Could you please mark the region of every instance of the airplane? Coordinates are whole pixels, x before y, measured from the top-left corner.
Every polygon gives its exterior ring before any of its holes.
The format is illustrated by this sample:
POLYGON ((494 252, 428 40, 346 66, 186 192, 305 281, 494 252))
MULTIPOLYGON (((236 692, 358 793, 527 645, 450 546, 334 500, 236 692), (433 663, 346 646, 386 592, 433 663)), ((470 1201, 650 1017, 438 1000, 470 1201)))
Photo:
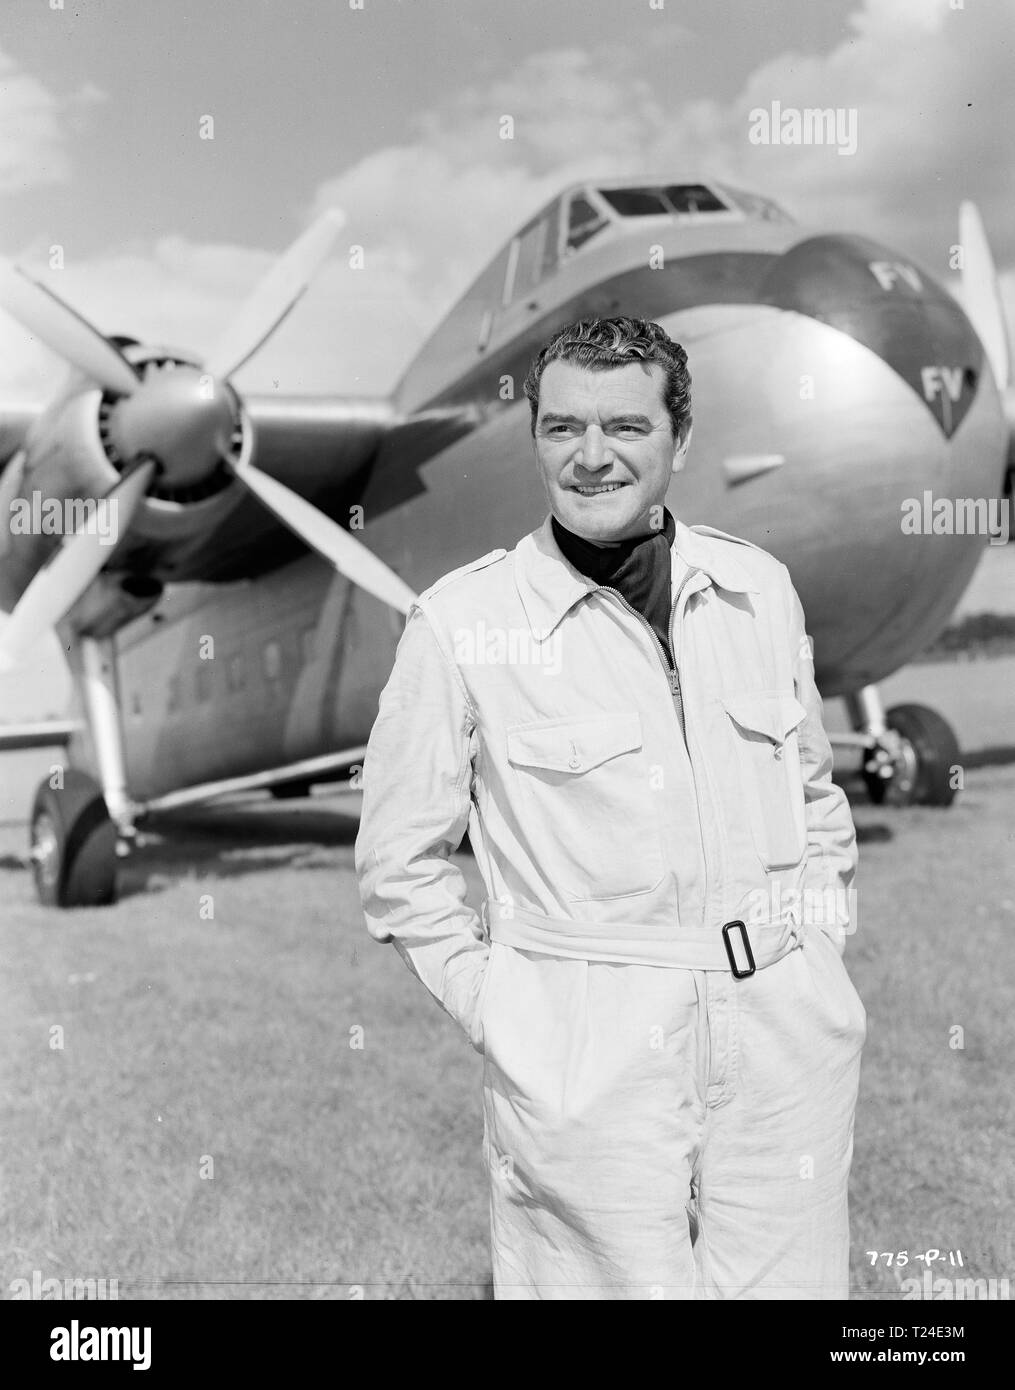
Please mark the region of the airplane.
POLYGON ((912 259, 859 235, 804 228, 773 200, 712 179, 653 177, 572 182, 523 223, 458 300, 384 397, 240 396, 231 379, 289 312, 335 244, 342 215, 327 212, 279 259, 204 361, 183 350, 102 335, 52 292, 12 265, 0 266, 0 305, 71 365, 69 380, 46 406, 0 411, 0 516, 35 498, 82 504, 71 535, 0 529, 0 665, 16 668, 40 633, 55 624, 73 676, 74 707, 66 719, 0 727, 0 749, 63 746, 62 763, 40 784, 32 807, 30 861, 39 900, 63 908, 115 901, 118 861, 132 851, 149 816, 254 787, 302 796, 313 783, 355 776, 413 596, 444 573, 534 529, 546 516, 521 385, 534 354, 559 326, 581 317, 623 314, 654 320, 687 348, 693 383, 695 438, 686 469, 675 475, 666 502, 677 517, 752 540, 787 563, 806 611, 820 692, 845 699, 853 731, 832 740, 855 749, 870 796, 879 803, 950 805, 960 749, 940 714, 916 703, 884 711, 875 683, 903 665, 941 631, 981 557, 983 535, 903 534, 899 514, 913 497, 999 498, 1015 454, 1015 423, 1006 328, 989 247, 976 206, 961 205, 962 304, 912 259), (95 525, 98 503, 116 504, 116 543, 95 525))

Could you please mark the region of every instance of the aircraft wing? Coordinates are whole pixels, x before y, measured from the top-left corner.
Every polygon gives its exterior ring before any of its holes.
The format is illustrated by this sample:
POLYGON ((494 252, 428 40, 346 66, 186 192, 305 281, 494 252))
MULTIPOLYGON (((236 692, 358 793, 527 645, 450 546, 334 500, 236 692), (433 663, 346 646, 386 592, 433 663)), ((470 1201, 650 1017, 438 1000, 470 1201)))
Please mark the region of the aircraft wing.
MULTIPOLYGON (((475 427, 475 413, 450 407, 400 417, 389 400, 378 398, 270 395, 246 397, 244 405, 254 433, 254 460, 258 468, 302 496, 335 522, 348 525, 351 507, 358 501, 383 447, 386 474, 397 474, 397 492, 401 497, 421 488, 415 472, 423 462, 475 427)), ((306 546, 253 495, 237 490, 236 503, 210 530, 203 530, 174 557, 173 582, 225 582, 255 577, 304 555, 306 546)), ((25 442, 28 431, 44 405, 0 406, 0 474, 25 442)), ((126 538, 109 569, 146 569, 147 542, 126 538)))

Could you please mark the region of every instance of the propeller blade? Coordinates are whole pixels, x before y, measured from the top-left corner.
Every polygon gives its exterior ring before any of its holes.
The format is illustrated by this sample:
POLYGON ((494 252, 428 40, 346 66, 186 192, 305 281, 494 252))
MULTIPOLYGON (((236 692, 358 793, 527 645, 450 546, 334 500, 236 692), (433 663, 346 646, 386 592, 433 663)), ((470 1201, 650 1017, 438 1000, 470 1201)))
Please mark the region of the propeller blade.
POLYGON ((93 326, 47 287, 32 279, 11 262, 0 261, 0 305, 27 330, 103 388, 119 395, 131 395, 138 385, 138 377, 121 352, 93 326))
MULTIPOLYGON (((22 446, 14 452, 3 467, 0 476, 0 498, 19 496, 23 481, 25 467, 27 460, 27 450, 22 446)), ((0 503, 0 514, 4 513, 0 503)))
POLYGON ((239 463, 231 466, 235 476, 286 526, 352 582, 405 614, 416 597, 413 590, 366 546, 329 518, 310 502, 277 480, 250 464, 239 463))
POLYGON ((229 377, 256 352, 293 308, 328 255, 345 218, 338 209, 330 209, 319 218, 282 255, 250 295, 209 356, 205 368, 214 379, 229 377))
POLYGON ((17 663, 39 637, 69 611, 108 562, 119 538, 126 533, 155 473, 155 463, 146 460, 130 469, 101 501, 107 507, 115 501, 116 534, 112 540, 99 534, 97 526, 89 528, 87 520, 71 535, 65 538, 61 546, 36 574, 22 595, 5 625, 0 630, 0 669, 7 669, 17 663))
POLYGON ((975 203, 965 200, 959 207, 959 240, 963 253, 963 267, 961 279, 961 296, 962 304, 984 347, 999 389, 1003 393, 1010 382, 1010 355, 1006 320, 993 258, 980 213, 975 203))

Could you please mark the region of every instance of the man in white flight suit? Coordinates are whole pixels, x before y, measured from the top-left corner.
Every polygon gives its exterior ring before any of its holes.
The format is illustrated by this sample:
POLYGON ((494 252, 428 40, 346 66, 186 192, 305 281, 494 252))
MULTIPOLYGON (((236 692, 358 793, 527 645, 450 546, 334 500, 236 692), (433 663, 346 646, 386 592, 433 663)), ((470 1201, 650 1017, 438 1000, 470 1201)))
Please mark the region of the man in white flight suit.
POLYGON ((840 1298, 848 1296, 848 1178, 865 1012, 841 960, 857 857, 849 803, 834 782, 802 610, 785 566, 757 547, 704 526, 686 527, 663 505, 672 472, 683 465, 692 425, 686 353, 655 324, 621 318, 581 321, 561 331, 536 358, 525 385, 550 516, 511 551, 498 550, 440 579, 412 606, 368 746, 356 860, 367 927, 376 940, 389 941, 484 1056, 484 1153, 490 1173, 493 1280, 497 1298, 840 1298), (465 903, 465 880, 449 859, 467 828, 487 894, 480 915, 465 903))

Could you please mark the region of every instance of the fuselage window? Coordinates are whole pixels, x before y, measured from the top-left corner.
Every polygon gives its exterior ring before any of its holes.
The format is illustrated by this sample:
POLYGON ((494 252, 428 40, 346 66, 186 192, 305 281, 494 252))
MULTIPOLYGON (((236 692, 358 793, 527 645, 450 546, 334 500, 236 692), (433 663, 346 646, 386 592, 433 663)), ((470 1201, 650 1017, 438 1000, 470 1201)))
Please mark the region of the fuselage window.
POLYGON ((493 321, 493 312, 488 308, 483 311, 480 323, 477 346, 480 351, 485 350, 489 343, 492 331, 493 321))
POLYGON ((265 676, 270 680, 274 680, 279 677, 282 667, 282 654, 280 644, 275 641, 270 641, 265 644, 263 655, 263 667, 265 676))
POLYGON ((519 242, 519 252, 515 275, 514 293, 516 298, 523 296, 537 287, 542 277, 543 256, 548 230, 548 219, 544 217, 522 235, 519 242))
POLYGON ((212 690, 212 661, 198 661, 195 678, 195 695, 198 702, 202 702, 210 698, 212 690))
POLYGON ((523 297, 534 290, 542 280, 546 265, 546 250, 550 227, 550 216, 544 215, 515 238, 510 247, 502 297, 502 306, 507 307, 510 303, 523 297))
POLYGON ((227 688, 232 692, 238 691, 243 687, 245 676, 244 660, 242 654, 234 653, 227 661, 226 668, 227 688))
POLYGON ((558 262, 558 249, 560 230, 561 201, 557 201, 546 216, 546 233, 543 250, 542 264, 540 268, 540 278, 544 278, 556 270, 558 262))

